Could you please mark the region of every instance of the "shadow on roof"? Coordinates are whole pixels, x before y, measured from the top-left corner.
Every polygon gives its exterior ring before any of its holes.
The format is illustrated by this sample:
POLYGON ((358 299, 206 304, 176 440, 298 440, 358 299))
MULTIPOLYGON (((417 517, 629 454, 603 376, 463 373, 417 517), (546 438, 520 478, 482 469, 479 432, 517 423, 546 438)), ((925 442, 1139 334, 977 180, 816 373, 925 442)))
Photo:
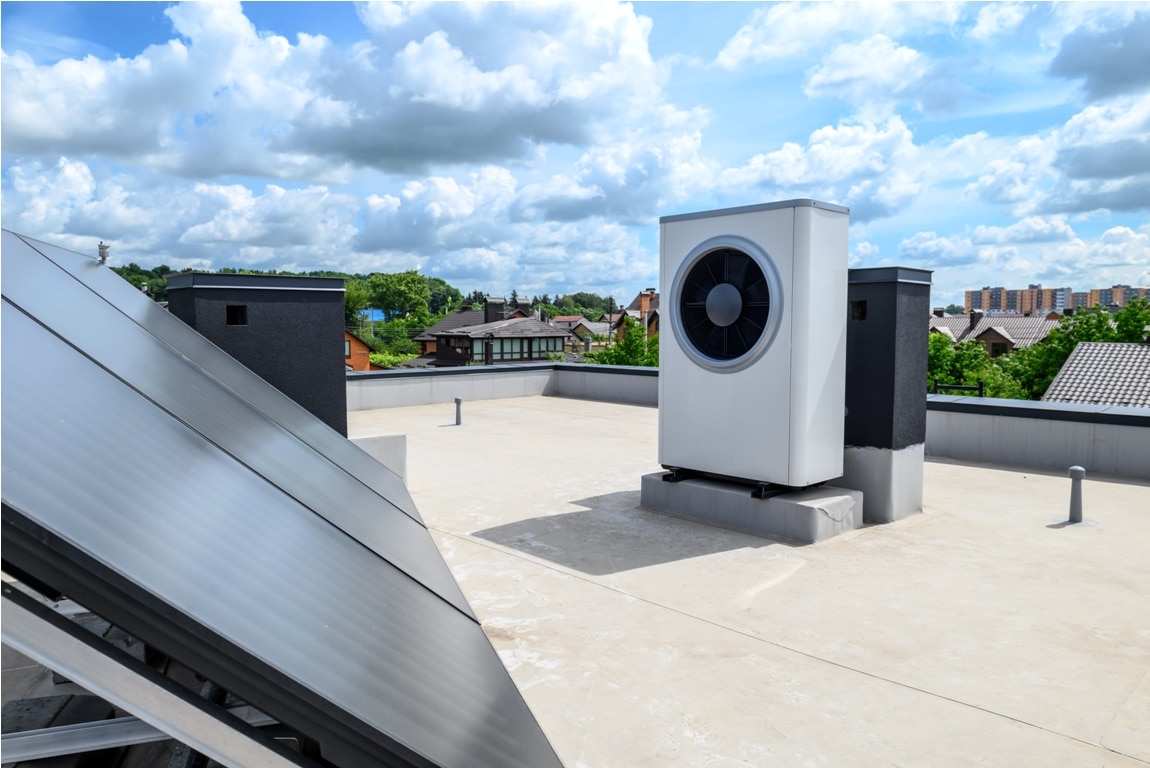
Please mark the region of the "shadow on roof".
POLYGON ((636 489, 571 501, 585 510, 533 518, 473 532, 471 535, 589 575, 600 576, 695 558, 738 549, 770 547, 791 547, 791 544, 672 517, 640 507, 640 492, 636 489))

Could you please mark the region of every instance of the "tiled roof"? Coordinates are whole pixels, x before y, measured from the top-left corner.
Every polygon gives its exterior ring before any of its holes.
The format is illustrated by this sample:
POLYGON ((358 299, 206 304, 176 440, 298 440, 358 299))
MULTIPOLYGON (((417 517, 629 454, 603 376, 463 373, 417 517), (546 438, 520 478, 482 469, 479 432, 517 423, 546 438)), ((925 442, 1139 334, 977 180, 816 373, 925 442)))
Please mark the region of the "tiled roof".
POLYGON ((1051 330, 1058 325, 1059 320, 1049 320, 1042 316, 1030 316, 1006 314, 988 314, 983 316, 972 326, 970 322, 970 315, 948 315, 941 318, 931 315, 929 326, 931 330, 946 331, 950 337, 958 341, 977 338, 988 331, 994 331, 1012 342, 1016 348, 1030 346, 1044 339, 1051 330))
POLYGON ((553 318, 553 322, 559 323, 561 322, 565 322, 574 324, 584 319, 582 315, 565 315, 561 316, 557 316, 553 318))
POLYGON ((483 322, 484 318, 484 310, 463 309, 447 316, 414 338, 418 341, 432 341, 438 334, 483 322))
POLYGON ((595 322, 585 319, 575 325, 572 330, 580 326, 584 327, 588 332, 594 335, 607 335, 610 331, 610 324, 606 322, 595 322))
POLYGON ((439 332, 436 336, 464 336, 472 338, 478 338, 490 336, 498 338, 549 337, 569 337, 569 332, 532 318, 513 318, 489 323, 463 327, 439 332))
MULTIPOLYGON (((636 312, 640 311, 642 298, 645 292, 640 292, 625 309, 636 312)), ((658 306, 659 296, 658 292, 653 294, 647 294, 651 296, 649 307, 653 308, 658 306)))
POLYGON ((1041 399, 1049 401, 1143 407, 1150 408, 1150 346, 1132 343, 1081 342, 1075 348, 1041 399))

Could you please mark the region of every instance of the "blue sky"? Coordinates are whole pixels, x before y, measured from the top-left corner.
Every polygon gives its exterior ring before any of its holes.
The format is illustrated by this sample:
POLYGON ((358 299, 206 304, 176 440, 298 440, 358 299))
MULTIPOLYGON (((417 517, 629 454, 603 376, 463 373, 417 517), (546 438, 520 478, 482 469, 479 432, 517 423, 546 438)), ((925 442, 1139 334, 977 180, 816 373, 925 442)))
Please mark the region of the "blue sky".
POLYGON ((664 215, 807 196, 851 207, 851 266, 900 265, 934 270, 933 304, 961 303, 963 290, 988 285, 1090 288, 1150 284, 1150 8, 1146 3, 493 3, 8 3, 0 5, 3 227, 95 255, 98 240, 112 244, 112 262, 199 268, 328 269, 357 272, 417 269, 463 289, 527 295, 592 291, 624 301, 658 281, 658 218, 664 215))

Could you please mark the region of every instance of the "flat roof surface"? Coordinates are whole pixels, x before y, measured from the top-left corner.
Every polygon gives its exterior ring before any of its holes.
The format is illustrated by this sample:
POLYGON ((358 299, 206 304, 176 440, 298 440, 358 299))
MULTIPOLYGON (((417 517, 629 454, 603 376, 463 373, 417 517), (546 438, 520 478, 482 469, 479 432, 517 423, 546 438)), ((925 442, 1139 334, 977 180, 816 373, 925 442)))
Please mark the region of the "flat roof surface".
POLYGON ((350 435, 406 433, 409 488, 451 570, 542 727, 568 768, 634 766, 1147 765, 1150 753, 1150 484, 1088 476, 1084 486, 1084 524, 1067 526, 1070 480, 1058 475, 927 461, 924 513, 894 524, 865 528, 816 545, 797 546, 666 516, 639 506, 640 475, 657 470, 657 409, 547 397, 463 402, 461 426, 454 426, 454 403, 349 413, 350 435))

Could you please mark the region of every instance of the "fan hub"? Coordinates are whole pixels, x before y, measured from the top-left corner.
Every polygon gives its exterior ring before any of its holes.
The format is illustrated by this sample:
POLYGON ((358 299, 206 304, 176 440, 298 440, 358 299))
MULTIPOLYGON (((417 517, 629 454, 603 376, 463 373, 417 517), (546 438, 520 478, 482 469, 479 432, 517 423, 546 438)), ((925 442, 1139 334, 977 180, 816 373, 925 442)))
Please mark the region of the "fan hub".
POLYGON ((711 322, 720 327, 727 327, 733 324, 739 317, 742 311, 743 303, 742 296, 738 288, 729 283, 720 283, 709 292, 706 299, 706 313, 711 322))

